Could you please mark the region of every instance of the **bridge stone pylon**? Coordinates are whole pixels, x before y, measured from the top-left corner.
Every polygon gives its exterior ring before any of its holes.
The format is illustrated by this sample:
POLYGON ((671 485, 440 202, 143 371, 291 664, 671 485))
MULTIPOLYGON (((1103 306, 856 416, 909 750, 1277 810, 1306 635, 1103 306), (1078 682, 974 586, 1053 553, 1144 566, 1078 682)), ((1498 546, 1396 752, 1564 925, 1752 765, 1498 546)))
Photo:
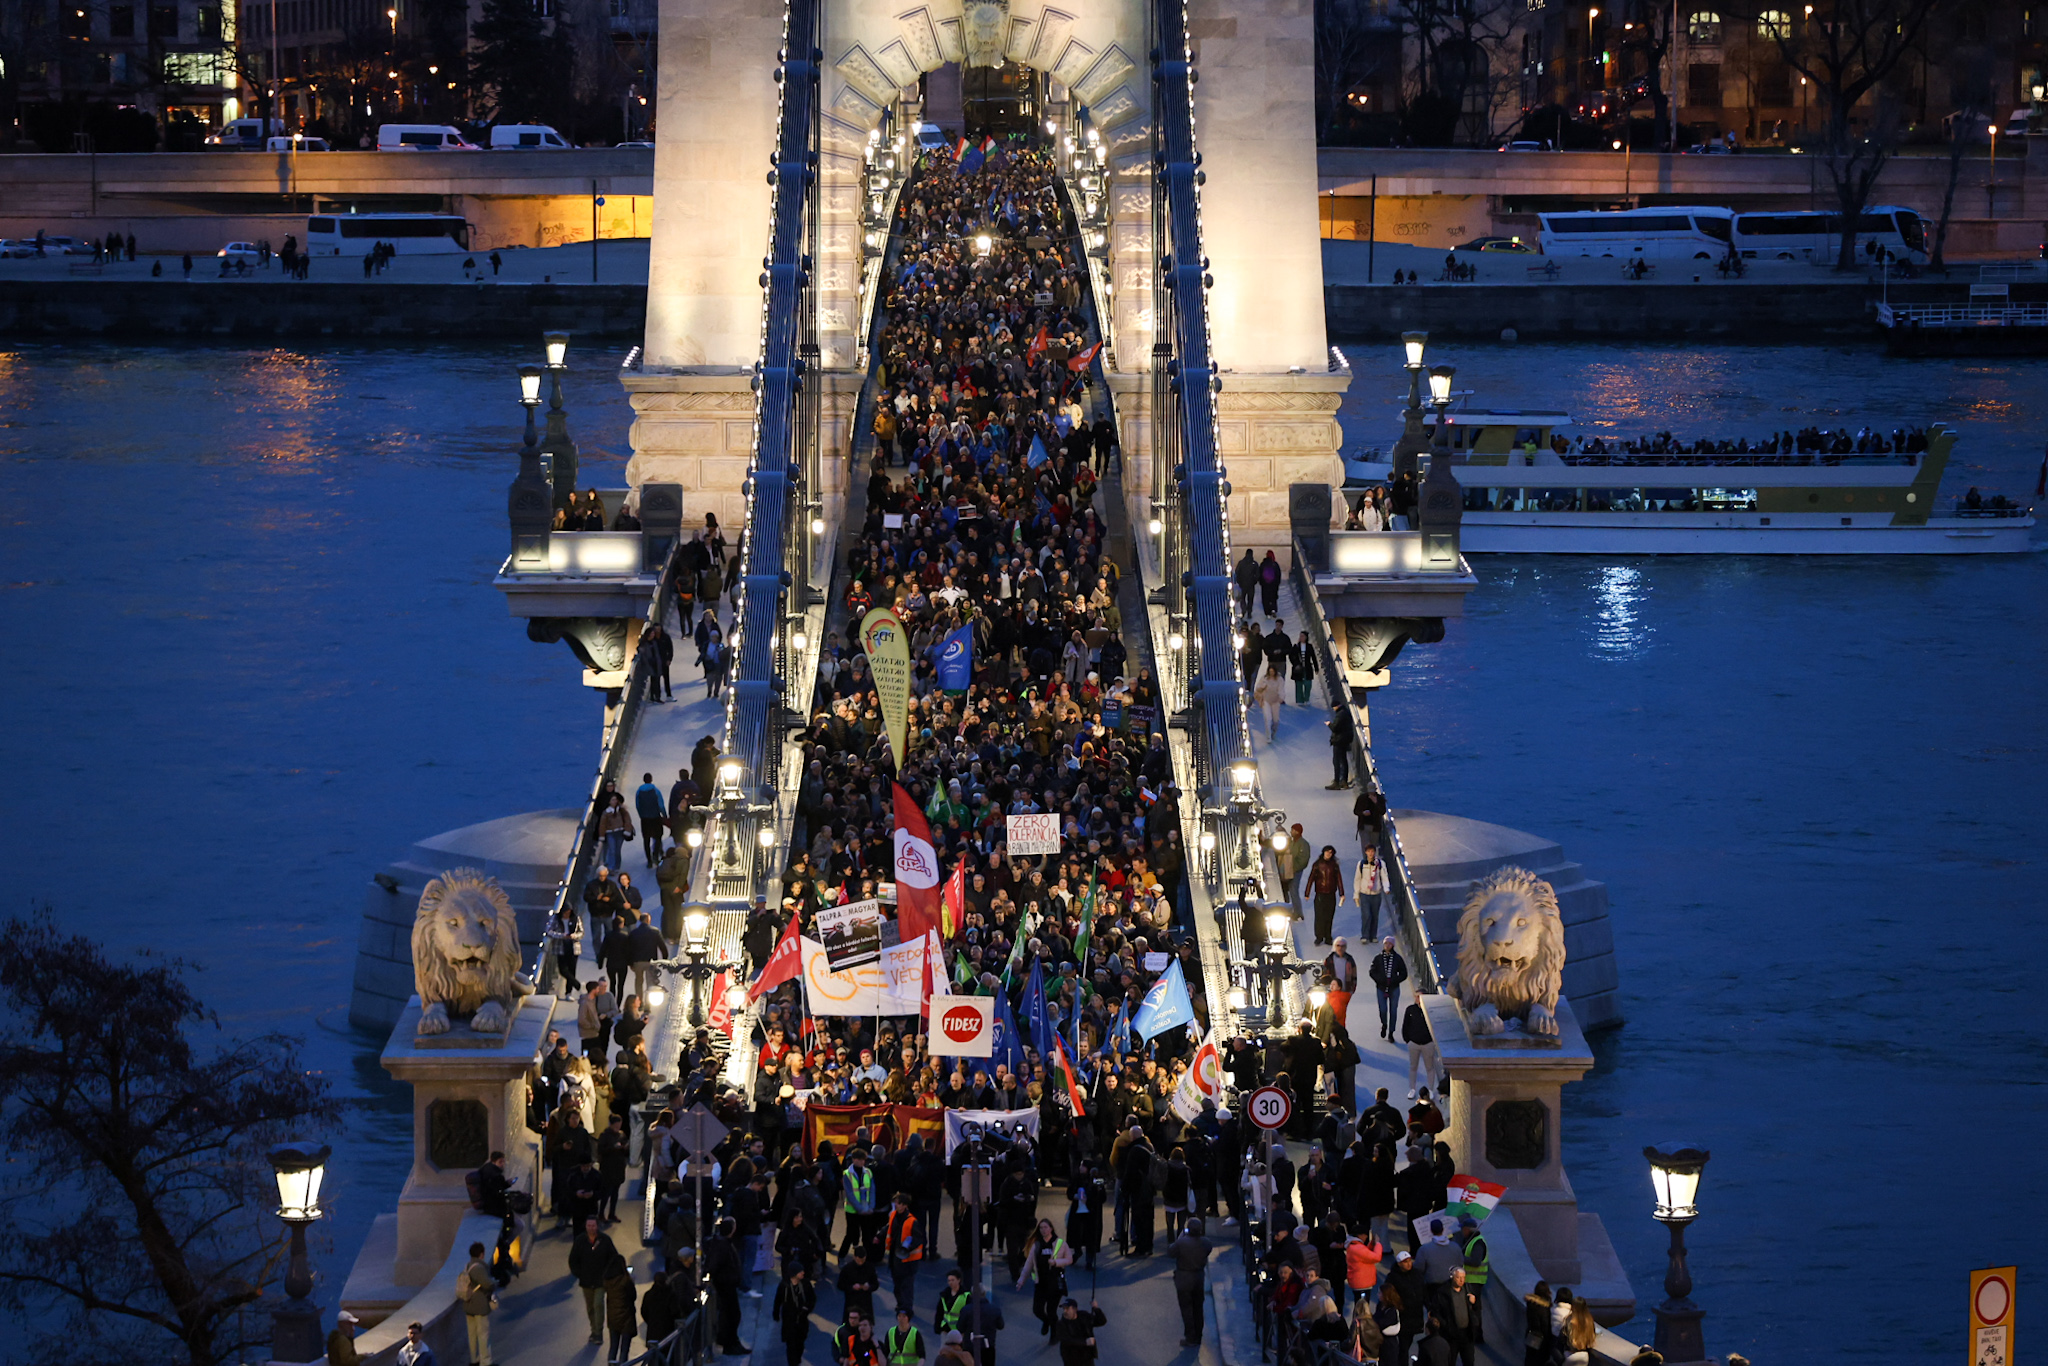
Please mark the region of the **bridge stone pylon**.
MULTIPOLYGON (((1154 222, 1151 0, 969 0, 826 0, 815 267, 817 328, 826 434, 820 492, 830 513, 844 489, 849 419, 864 377, 856 371, 861 310, 863 158, 870 132, 892 112, 901 131, 919 116, 919 77, 967 58, 969 42, 1003 41, 1005 58, 1046 73, 1052 104, 1069 115, 1083 109, 1108 148, 1109 251, 1114 364, 1109 376, 1124 421, 1125 489, 1136 505, 1151 487, 1149 423, 1158 249, 1154 222)), ((1198 0, 1187 11, 1200 82, 1195 93, 1215 354, 1223 374, 1218 445, 1230 472, 1232 540, 1257 547, 1286 545, 1290 483, 1341 483, 1335 411, 1350 376, 1331 367, 1324 326, 1314 133, 1312 0, 1270 0, 1249 10, 1198 0)), ((681 483, 692 523, 706 510, 735 527, 745 514, 741 486, 752 455, 754 402, 748 375, 760 352, 762 255, 769 237, 769 170, 779 100, 774 74, 785 12, 777 0, 663 0, 648 323, 641 369, 624 377, 635 411, 628 481, 681 483)))

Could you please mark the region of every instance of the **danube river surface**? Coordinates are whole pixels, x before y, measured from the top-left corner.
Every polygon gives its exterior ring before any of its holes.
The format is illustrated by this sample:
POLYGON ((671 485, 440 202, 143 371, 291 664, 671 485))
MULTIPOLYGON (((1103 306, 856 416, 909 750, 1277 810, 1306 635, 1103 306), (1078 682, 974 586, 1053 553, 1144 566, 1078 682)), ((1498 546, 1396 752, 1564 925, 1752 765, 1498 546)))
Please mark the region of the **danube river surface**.
MULTIPOLYGON (((1373 714, 1393 798, 1554 836, 1611 889, 1628 1025, 1601 1040, 1599 1070, 1567 1093, 1567 1161, 1584 1206, 1602 1213, 1646 1307, 1661 1296, 1663 1233, 1649 1221, 1643 1144, 1684 1137, 1714 1150, 1691 1240, 1710 1348, 1777 1362, 1837 1357, 1916 1362, 1958 1350, 1967 1269, 2021 1261, 2043 1210, 2029 1172, 2048 1109, 2041 1028, 2022 1006, 2042 969, 2048 563, 2036 555, 1983 560, 1496 560, 1444 643, 1407 652, 1373 714)), ((518 436, 513 369, 533 348, 139 348, 0 345, 0 628, 7 633, 0 825, 8 913, 39 905, 117 948, 150 948, 190 959, 228 1031, 289 1030, 357 1108, 335 1148, 328 1303, 374 1214, 390 1207, 408 1162, 410 1105, 345 1019, 366 877, 418 837, 497 815, 570 804, 589 782, 599 715, 566 648, 531 645, 489 584, 506 545, 504 498, 518 436)), ((1869 349, 1523 347, 1443 355, 1491 406, 1558 406, 1618 432, 1748 433, 1787 426, 1948 421, 1964 430, 1954 485, 2027 492, 2041 456, 2048 364, 1892 361, 1869 349)), ((629 414, 606 355, 583 351, 568 389, 573 428, 595 482, 619 482, 629 414)), ((1344 417, 1351 442, 1385 444, 1397 428, 1402 379, 1390 366, 1358 379, 1344 417)))

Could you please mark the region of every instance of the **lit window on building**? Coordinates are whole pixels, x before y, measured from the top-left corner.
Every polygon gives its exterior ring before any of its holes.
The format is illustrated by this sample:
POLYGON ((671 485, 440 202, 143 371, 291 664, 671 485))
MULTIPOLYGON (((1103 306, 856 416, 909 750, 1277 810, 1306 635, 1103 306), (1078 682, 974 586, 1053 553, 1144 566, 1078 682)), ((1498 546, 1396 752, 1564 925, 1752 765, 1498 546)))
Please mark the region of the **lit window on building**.
POLYGON ((1717 11, 1699 11, 1690 15, 1687 26, 1688 41, 1694 44, 1718 44, 1721 40, 1721 17, 1717 11))
POLYGON ((1771 40, 1789 39, 1792 31, 1791 17, 1786 11, 1772 10, 1764 10, 1759 12, 1757 20, 1757 31, 1760 37, 1771 40))

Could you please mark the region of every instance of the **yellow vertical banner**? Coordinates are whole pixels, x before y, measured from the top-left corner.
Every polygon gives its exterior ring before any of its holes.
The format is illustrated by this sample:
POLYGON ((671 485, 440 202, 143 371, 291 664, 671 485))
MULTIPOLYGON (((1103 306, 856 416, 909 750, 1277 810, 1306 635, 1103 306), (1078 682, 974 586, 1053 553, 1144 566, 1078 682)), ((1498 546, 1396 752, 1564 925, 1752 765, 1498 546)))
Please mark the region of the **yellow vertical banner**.
POLYGON ((1974 1366, 2012 1366, 2014 1348, 2013 1333, 2017 1275, 2016 1266, 1973 1270, 1970 1279, 1970 1329, 1968 1361, 1974 1366))
POLYGON ((890 608, 878 607, 868 613, 861 626, 861 639, 880 704, 885 728, 890 740, 897 770, 903 771, 907 757, 908 705, 911 693, 911 659, 909 633, 900 618, 890 608))

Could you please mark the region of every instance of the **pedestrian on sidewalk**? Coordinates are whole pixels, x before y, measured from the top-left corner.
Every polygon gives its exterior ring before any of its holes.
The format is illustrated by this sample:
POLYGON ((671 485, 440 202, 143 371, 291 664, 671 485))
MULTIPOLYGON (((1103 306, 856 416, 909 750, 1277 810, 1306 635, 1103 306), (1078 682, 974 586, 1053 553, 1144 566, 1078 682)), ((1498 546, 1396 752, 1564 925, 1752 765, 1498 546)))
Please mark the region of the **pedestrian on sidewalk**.
POLYGON ((458 1296, 464 1313, 467 1332, 470 1366, 493 1366, 489 1331, 490 1315, 496 1304, 494 1278, 487 1259, 488 1253, 483 1242, 472 1242, 468 1249, 470 1260, 459 1281, 458 1296))
POLYGON ((810 1315, 816 1307, 817 1291, 802 1259, 790 1259, 786 1264, 785 1277, 778 1286, 772 1306, 772 1316, 780 1325, 780 1335, 785 1349, 787 1366, 800 1366, 810 1331, 810 1315))
POLYGON ((1387 886, 1386 869, 1380 858, 1376 845, 1368 844, 1364 847, 1354 876, 1353 891, 1360 913, 1364 938, 1369 940, 1379 938, 1379 925, 1387 886))
POLYGON ((1388 935, 1381 940, 1381 951, 1374 959, 1367 973, 1377 988, 1382 1039, 1392 1039, 1399 1008, 1400 984, 1409 978, 1409 969, 1402 956, 1396 951, 1394 936, 1388 935))
POLYGON ((644 857, 648 868, 653 869, 659 861, 663 852, 667 813, 660 788, 654 782, 651 772, 644 772, 642 784, 635 791, 635 808, 639 818, 644 857))
POLYGON ((1314 908, 1314 931, 1316 946, 1330 945, 1333 939, 1335 909, 1344 892, 1341 866, 1334 846, 1326 845, 1308 871, 1308 885, 1314 908))
POLYGON ((1354 730, 1349 701, 1340 701, 1333 706, 1331 716, 1326 724, 1330 731, 1329 740, 1332 752, 1333 780, 1326 786, 1326 790, 1341 790, 1350 786, 1350 761, 1354 730))
POLYGON ((1107 1317, 1093 1298, 1087 1315, 1080 1314, 1076 1301, 1070 1297, 1062 1301, 1051 1335, 1060 1352, 1063 1366, 1086 1366, 1097 1359, 1098 1350, 1094 1329, 1107 1324, 1107 1317))
POLYGON ((1297 822, 1291 826, 1285 846, 1275 851, 1275 862, 1283 882, 1285 898, 1296 921, 1302 918, 1300 878, 1310 861, 1310 853, 1304 837, 1302 824, 1297 822))
POLYGON ((1318 670, 1317 658, 1307 632, 1301 631, 1291 651, 1291 676, 1295 684, 1295 702, 1299 705, 1306 705, 1310 699, 1311 689, 1318 670))
POLYGON ((1285 681, 1276 665, 1268 665, 1265 674, 1260 679, 1254 691, 1255 702, 1263 709, 1267 723, 1269 742, 1277 740, 1277 729, 1280 712, 1285 700, 1285 681))
POLYGON ((621 1366, 630 1359, 637 1328, 637 1293, 629 1267, 623 1256, 615 1253, 608 1266, 604 1281, 604 1289, 607 1325, 611 1335, 610 1363, 621 1366))
POLYGON ((626 841, 634 837, 634 829, 631 817, 625 807, 623 794, 614 792, 609 795, 608 801, 600 820, 599 834, 603 844, 603 863, 606 868, 615 869, 621 867, 623 850, 626 841))
POLYGON ((1259 583, 1260 567, 1251 548, 1247 547, 1243 557, 1234 568, 1234 580, 1238 588, 1241 614, 1250 618, 1253 591, 1259 583))
POLYGON ((1183 1323, 1182 1347, 1199 1347, 1202 1341, 1205 1316, 1204 1305, 1207 1289, 1206 1270, 1213 1246, 1204 1235, 1204 1223, 1199 1217, 1186 1220, 1170 1248, 1174 1261, 1173 1284, 1183 1323))
POLYGON ((1355 959, 1348 951, 1348 939, 1337 936, 1332 942, 1332 951, 1323 959, 1323 969, 1329 983, 1326 1003, 1338 1023, 1348 1023, 1348 1008, 1359 981, 1358 968, 1355 959))
POLYGON ((1284 576, 1274 551, 1268 549, 1258 567, 1258 577, 1263 615, 1271 618, 1277 617, 1279 587, 1284 576))
POLYGON ((1434 1083, 1441 1074, 1441 1058, 1428 1023, 1426 1012, 1419 999, 1420 989, 1403 1012, 1400 1038, 1407 1044, 1409 1061, 1408 1099, 1416 1099, 1421 1082, 1434 1083))
POLYGON ((586 1217, 571 1246, 568 1257, 568 1270, 582 1292, 588 1323, 590 1344, 601 1344, 606 1323, 607 1296, 606 1281, 612 1262, 621 1258, 610 1236, 602 1232, 598 1218, 594 1213, 586 1217))

